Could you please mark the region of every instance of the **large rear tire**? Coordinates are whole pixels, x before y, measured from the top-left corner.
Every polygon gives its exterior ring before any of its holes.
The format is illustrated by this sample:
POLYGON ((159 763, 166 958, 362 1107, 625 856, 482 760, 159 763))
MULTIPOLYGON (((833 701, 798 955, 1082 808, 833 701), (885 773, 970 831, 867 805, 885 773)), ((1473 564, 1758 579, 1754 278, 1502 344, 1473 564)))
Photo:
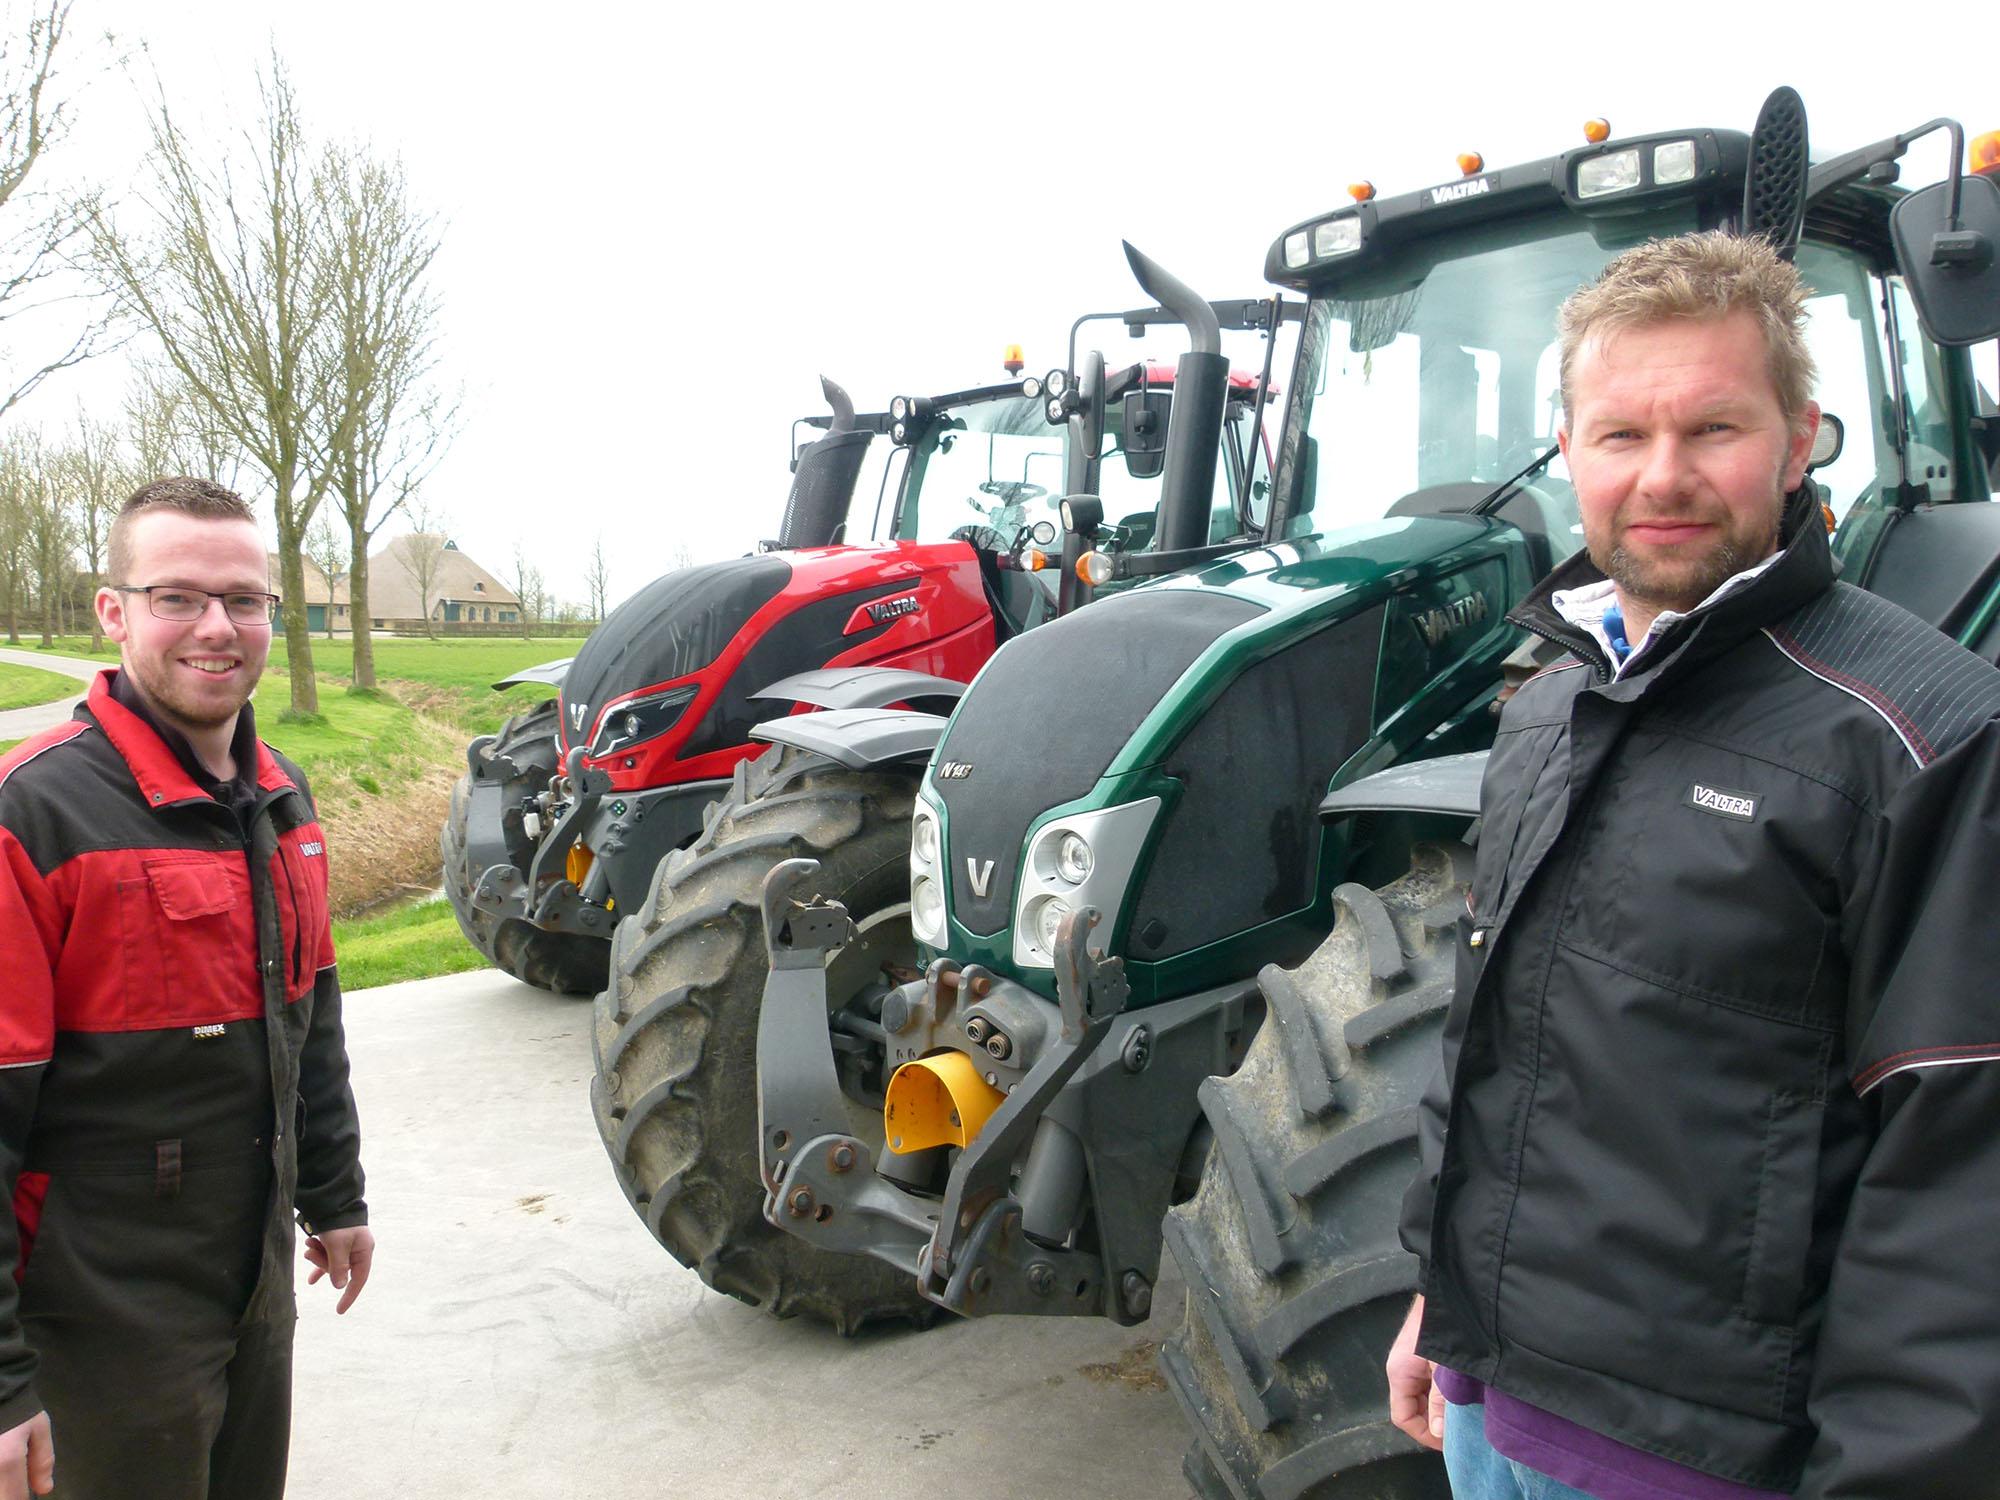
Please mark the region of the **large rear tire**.
POLYGON ((483 784, 500 786, 500 797, 475 800, 473 774, 462 776, 453 788, 448 818, 440 837, 444 887, 459 925, 469 942, 493 964, 528 984, 559 993, 591 995, 604 988, 611 945, 605 940, 576 934, 544 932, 522 919, 496 919, 472 906, 471 894, 484 868, 474 868, 473 845, 492 852, 505 843, 507 857, 525 876, 533 855, 532 844, 514 830, 480 829, 475 839, 471 816, 497 817, 545 789, 559 764, 558 721, 559 699, 550 699, 509 720, 477 753, 489 768, 509 761, 517 770, 509 777, 496 770, 483 784))
POLYGON ((1354 884, 1338 890, 1339 919, 1327 941, 1295 971, 1268 966, 1259 977, 1268 1016, 1238 1073, 1202 1084, 1201 1101, 1215 1139, 1194 1198, 1168 1213, 1164 1235, 1188 1288, 1188 1313, 1161 1355, 1170 1384, 1198 1435, 1184 1470, 1203 1500, 1429 1500, 1450 1495, 1441 1460, 1390 1425, 1383 1364, 1416 1287, 1416 1261, 1397 1242, 1401 1201, 1418 1168, 1416 1109, 1439 1060, 1440 1033, 1452 990, 1453 938, 1470 866, 1465 851, 1419 845, 1410 873, 1375 892, 1354 884))
MULTIPOLYGON (((708 809, 701 837, 661 862, 643 909, 618 925, 608 987, 595 1002, 593 1108, 618 1181, 651 1233, 710 1286, 780 1317, 803 1315, 850 1333, 880 1320, 928 1324, 938 1309, 918 1295, 913 1277, 873 1258, 825 1252, 765 1223, 757 1134, 756 1036, 768 964, 759 901, 765 876, 778 861, 804 857, 822 862, 812 891, 845 903, 861 934, 835 957, 829 976, 829 1002, 837 1008, 884 979, 884 965, 910 969, 916 956, 908 921, 909 829, 916 779, 904 770, 850 771, 796 748, 781 747, 738 767, 729 794, 708 809)), ((865 1139, 881 1137, 880 1112, 857 1101, 851 1127, 865 1139)))

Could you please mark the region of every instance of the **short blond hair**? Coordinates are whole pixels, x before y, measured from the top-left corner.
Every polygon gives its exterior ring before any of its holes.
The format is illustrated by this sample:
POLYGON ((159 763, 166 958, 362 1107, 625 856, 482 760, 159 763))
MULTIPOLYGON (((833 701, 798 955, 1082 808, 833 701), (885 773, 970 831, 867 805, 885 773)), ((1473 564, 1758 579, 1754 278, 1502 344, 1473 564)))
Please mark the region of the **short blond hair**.
POLYGON ((1617 255, 1594 281, 1566 298, 1558 313, 1561 395, 1566 422, 1573 410, 1572 371, 1576 357, 1588 339, 1677 319, 1718 320, 1741 310, 1754 316, 1764 339, 1768 369, 1785 418, 1797 428, 1810 402, 1817 371, 1804 337, 1807 291, 1797 272, 1764 237, 1709 231, 1650 241, 1617 255))

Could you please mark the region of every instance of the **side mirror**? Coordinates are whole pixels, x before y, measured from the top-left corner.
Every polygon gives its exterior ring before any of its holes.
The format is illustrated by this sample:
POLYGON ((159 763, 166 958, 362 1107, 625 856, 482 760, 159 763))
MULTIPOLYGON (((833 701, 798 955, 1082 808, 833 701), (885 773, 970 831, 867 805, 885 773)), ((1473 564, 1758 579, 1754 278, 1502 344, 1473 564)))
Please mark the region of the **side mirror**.
POLYGON ((1937 344, 1949 347, 1972 345, 2000 335, 2000 185, 1982 174, 1961 175, 1954 166, 1952 178, 1905 197, 1891 212, 1890 226, 1897 257, 1923 328, 1937 344), (1957 223, 1951 223, 1950 207, 1954 192, 1958 199, 1957 223))
POLYGON ((1170 421, 1172 398, 1171 392, 1147 389, 1129 392, 1123 399, 1122 444, 1127 471, 1135 479, 1154 479, 1163 473, 1170 421))

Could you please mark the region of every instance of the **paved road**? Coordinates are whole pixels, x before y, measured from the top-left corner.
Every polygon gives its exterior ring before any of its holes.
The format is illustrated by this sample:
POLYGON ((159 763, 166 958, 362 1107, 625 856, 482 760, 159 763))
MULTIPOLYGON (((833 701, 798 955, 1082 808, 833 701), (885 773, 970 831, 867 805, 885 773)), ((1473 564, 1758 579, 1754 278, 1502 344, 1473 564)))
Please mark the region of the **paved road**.
MULTIPOLYGON (((0 740, 20 739, 68 720, 84 695, 78 694, 49 703, 0 711, 0 740)), ((107 663, 57 655, 41 651, 0 648, 0 661, 67 675, 87 684, 107 663)))
POLYGON ((337 1319, 324 1285, 301 1289, 292 1500, 535 1495, 537 1500, 755 1496, 759 1500, 883 1500, 917 1494, 1179 1500, 1185 1429, 1153 1372, 1152 1352, 1182 1314, 1179 1284, 1162 1284, 1155 1319, 1140 1329, 1072 1320, 1000 1319, 846 1340, 798 1322, 779 1322, 707 1289, 652 1241, 614 1184, 588 1111, 589 1003, 552 997, 486 971, 350 995, 347 1016, 381 1264, 359 1304, 337 1319))

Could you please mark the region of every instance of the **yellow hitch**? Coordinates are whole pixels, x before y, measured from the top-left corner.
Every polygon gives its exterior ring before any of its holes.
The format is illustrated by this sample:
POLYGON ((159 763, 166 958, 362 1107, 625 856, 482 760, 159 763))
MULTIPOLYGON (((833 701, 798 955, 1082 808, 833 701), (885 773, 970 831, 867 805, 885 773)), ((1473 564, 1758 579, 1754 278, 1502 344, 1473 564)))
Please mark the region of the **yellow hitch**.
POLYGON ((978 1067, 965 1053, 948 1050, 903 1064, 892 1077, 885 1094, 884 1117, 886 1141, 891 1152, 906 1154, 941 1145, 965 1146, 974 1139, 1006 1096, 982 1077, 978 1067))

